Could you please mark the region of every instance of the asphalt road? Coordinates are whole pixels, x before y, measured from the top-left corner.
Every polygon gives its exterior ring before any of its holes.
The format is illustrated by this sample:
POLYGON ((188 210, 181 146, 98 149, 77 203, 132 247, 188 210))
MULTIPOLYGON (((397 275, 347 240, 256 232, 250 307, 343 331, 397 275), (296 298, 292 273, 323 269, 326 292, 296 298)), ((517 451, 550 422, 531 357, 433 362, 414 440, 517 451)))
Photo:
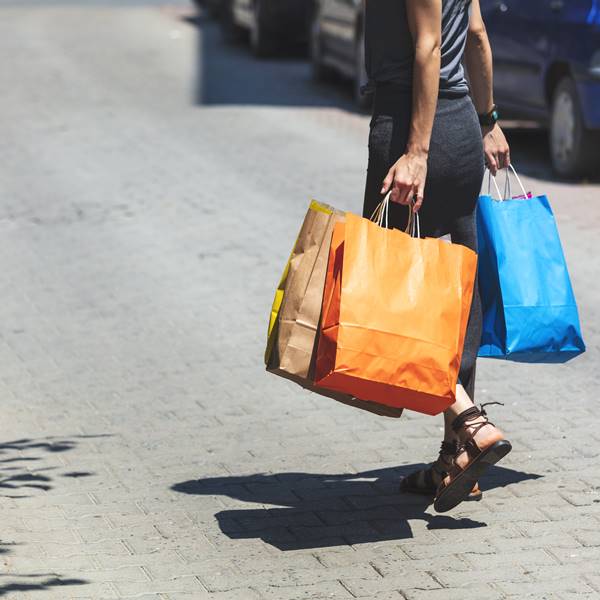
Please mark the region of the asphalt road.
POLYGON ((352 211, 360 210, 366 167, 368 116, 355 112, 347 85, 315 85, 306 62, 293 55, 270 61, 255 61, 243 46, 225 46, 214 23, 194 15, 186 1, 0 1, 1 106, 0 129, 0 431, 0 596, 8 600, 88 598, 291 600, 327 598, 412 599, 537 598, 547 600, 600 597, 600 438, 597 427, 600 340, 599 277, 600 184, 555 181, 549 169, 543 132, 512 132, 514 161, 529 190, 549 195, 556 213, 580 308, 589 352, 564 366, 520 365, 480 361, 478 399, 506 402, 491 415, 513 440, 514 453, 482 482, 485 498, 440 517, 421 499, 397 495, 398 478, 438 452, 440 421, 412 414, 398 422, 373 417, 307 394, 262 371, 267 316, 274 288, 311 196, 352 211))

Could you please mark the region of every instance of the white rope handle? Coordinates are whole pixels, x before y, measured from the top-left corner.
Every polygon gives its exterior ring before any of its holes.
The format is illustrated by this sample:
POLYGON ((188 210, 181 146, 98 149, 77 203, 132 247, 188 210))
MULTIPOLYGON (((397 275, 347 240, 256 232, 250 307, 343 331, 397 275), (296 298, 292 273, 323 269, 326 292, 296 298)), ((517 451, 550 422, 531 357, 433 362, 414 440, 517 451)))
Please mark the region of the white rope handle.
POLYGON ((498 195, 498 201, 502 202, 506 200, 512 199, 512 191, 510 177, 510 172, 512 171, 518 183, 524 198, 528 198, 528 195, 513 165, 511 163, 506 169, 506 175, 504 185, 504 191, 501 195, 497 182, 496 177, 492 175, 488 168, 488 195, 490 195, 490 186, 492 181, 493 183, 498 195))
POLYGON ((513 198, 512 197, 512 191, 510 177, 510 173, 508 169, 506 167, 504 187, 502 198, 504 200, 513 198))
POLYGON ((370 218, 371 221, 375 222, 378 226, 383 227, 385 222, 385 227, 388 228, 389 200, 391 193, 390 191, 378 205, 377 205, 370 218))
MULTIPOLYGON (((414 214, 413 212, 414 216, 413 222, 415 223, 415 232, 414 232, 412 237, 416 237, 419 238, 421 237, 420 226, 420 217, 418 212, 415 213, 414 214)), ((412 211, 412 206, 411 208, 411 213, 412 211)))
MULTIPOLYGON (((526 191, 513 165, 514 164, 510 164, 508 168, 512 171, 520 187, 522 192, 525 199, 527 199, 528 196, 526 191)), ((507 179, 509 178, 509 174, 507 170, 507 179)))
POLYGON ((408 207, 409 213, 407 226, 404 233, 408 233, 411 237, 416 238, 420 238, 420 218, 418 212, 414 213, 412 204, 408 207))
POLYGON ((496 179, 496 177, 492 175, 491 171, 488 168, 488 195, 493 198, 490 192, 491 192, 491 187, 492 181, 497 193, 497 197, 498 201, 502 201, 503 197, 498 186, 496 179))
MULTIPOLYGON (((378 226, 388 228, 389 224, 389 207, 392 190, 391 189, 377 206, 371 215, 370 220, 376 223, 378 226)), ((407 233, 413 237, 420 237, 420 220, 418 212, 414 213, 412 206, 408 206, 409 214, 407 226, 405 233, 407 233)))
POLYGON ((527 193, 512 163, 506 169, 506 175, 504 193, 503 199, 512 199, 513 195, 512 193, 511 180, 510 176, 511 170, 514 175, 522 192, 524 199, 528 198, 527 193))

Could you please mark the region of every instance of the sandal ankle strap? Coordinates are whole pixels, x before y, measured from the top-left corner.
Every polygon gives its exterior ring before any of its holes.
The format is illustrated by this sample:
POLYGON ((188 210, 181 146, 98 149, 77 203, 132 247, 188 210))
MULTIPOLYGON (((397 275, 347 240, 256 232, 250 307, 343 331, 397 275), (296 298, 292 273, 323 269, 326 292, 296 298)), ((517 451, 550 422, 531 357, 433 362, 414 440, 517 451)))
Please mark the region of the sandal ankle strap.
POLYGON ((457 433, 463 428, 467 421, 473 420, 482 416, 481 410, 474 406, 459 414, 453 421, 451 426, 454 432, 457 433))
POLYGON ((485 418, 487 422, 487 412, 485 411, 485 407, 493 404, 505 406, 500 402, 494 401, 481 404, 479 408, 473 406, 459 414, 453 421, 451 426, 454 432, 458 433, 463 426, 469 421, 481 417, 485 418))
POLYGON ((459 447, 458 439, 453 441, 441 441, 440 455, 454 456, 457 452, 459 447))

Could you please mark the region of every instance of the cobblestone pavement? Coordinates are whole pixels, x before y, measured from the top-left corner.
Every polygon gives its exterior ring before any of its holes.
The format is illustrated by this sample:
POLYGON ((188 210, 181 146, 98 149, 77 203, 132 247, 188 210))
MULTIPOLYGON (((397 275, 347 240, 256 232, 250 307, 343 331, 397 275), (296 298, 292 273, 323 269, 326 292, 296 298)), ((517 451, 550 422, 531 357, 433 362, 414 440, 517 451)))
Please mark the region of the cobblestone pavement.
POLYGON ((264 372, 261 361, 271 292, 311 196, 357 212, 360 206, 366 156, 367 117, 352 112, 349 94, 342 85, 319 87, 311 82, 308 66, 295 56, 259 64, 243 48, 223 46, 214 24, 186 19, 187 3, 14 0, 0 2, 2 116, 0 120, 0 396, 2 400, 0 458, 0 596, 8 600, 89 598, 256 600, 347 599, 397 600, 529 598, 547 599, 600 598, 600 436, 597 429, 600 335, 599 184, 571 185, 550 180, 542 135, 516 133, 512 152, 529 188, 551 195, 579 300, 589 353, 565 366, 535 366, 481 362, 478 399, 507 402, 491 416, 507 430, 516 449, 483 483, 485 498, 440 517, 422 499, 397 495, 398 477, 437 453, 440 420, 412 414, 398 422, 370 416, 305 393, 264 372))

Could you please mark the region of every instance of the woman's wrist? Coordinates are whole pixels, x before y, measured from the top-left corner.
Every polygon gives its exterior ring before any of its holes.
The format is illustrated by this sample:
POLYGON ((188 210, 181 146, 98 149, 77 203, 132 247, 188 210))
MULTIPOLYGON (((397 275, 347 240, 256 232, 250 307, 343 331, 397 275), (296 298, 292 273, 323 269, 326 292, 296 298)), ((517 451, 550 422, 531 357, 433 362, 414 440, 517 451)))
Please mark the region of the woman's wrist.
POLYGON ((481 125, 482 138, 483 137, 492 132, 496 126, 496 124, 492 125, 481 125))
POLYGON ((498 122, 499 118, 499 114, 497 105, 493 104, 490 110, 483 113, 478 113, 478 118, 479 122, 482 127, 492 127, 498 122))
POLYGON ((409 143, 406 148, 406 154, 420 158, 424 158, 427 159, 429 154, 429 147, 422 144, 413 144, 409 143))

